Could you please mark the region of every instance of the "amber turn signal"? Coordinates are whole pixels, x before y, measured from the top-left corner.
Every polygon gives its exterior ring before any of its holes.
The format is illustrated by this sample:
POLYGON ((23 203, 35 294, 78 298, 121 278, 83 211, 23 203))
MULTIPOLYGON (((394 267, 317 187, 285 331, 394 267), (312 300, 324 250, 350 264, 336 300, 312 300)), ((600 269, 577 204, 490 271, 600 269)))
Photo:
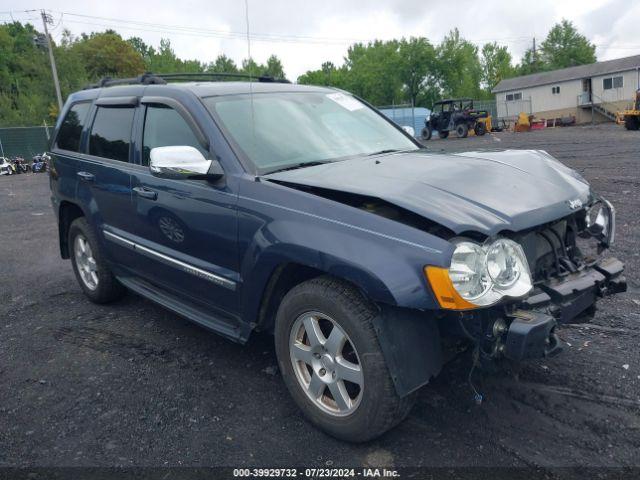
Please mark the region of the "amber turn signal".
POLYGON ((460 296, 454 287, 452 282, 449 276, 449 272, 447 268, 436 267, 432 266, 426 266, 424 270, 427 278, 434 294, 441 308, 452 310, 466 310, 478 308, 478 306, 469 302, 460 296))

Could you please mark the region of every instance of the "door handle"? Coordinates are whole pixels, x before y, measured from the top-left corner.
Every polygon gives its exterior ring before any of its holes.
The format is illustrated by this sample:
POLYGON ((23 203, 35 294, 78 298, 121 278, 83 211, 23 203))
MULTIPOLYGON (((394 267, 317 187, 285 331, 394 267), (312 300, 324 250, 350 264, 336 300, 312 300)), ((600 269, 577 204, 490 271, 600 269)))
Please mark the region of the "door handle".
POLYGON ((86 181, 94 181, 95 177, 94 175, 88 172, 82 171, 78 172, 77 171, 77 176, 80 177, 81 180, 86 181))
POLYGON ((158 195, 157 192, 145 187, 134 187, 133 190, 138 196, 144 198, 152 200, 156 200, 158 195))

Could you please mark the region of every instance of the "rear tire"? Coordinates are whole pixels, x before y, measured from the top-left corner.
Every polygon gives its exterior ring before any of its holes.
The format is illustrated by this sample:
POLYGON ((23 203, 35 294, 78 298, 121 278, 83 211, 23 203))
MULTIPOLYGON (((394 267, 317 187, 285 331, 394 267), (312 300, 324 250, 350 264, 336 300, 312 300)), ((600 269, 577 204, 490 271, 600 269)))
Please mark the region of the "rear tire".
POLYGON ((478 136, 482 136, 486 134, 487 130, 486 124, 482 122, 477 122, 475 125, 474 129, 474 133, 478 136))
POLYGON ((640 117, 630 116, 626 116, 625 119, 625 127, 627 130, 631 130, 635 131, 640 129, 640 117))
POLYGON ((76 278, 84 293, 92 302, 100 304, 112 302, 120 298, 126 293, 126 289, 116 279, 109 268, 102 249, 100 246, 96 234, 83 216, 74 220, 69 227, 68 242, 71 261, 76 278))
POLYGON ((345 282, 328 276, 322 276, 302 283, 287 293, 281 303, 276 316, 275 335, 276 353, 284 382, 295 402, 310 422, 334 437, 351 442, 363 442, 375 438, 401 422, 409 412, 415 401, 415 393, 402 398, 397 395, 372 323, 378 312, 357 289, 345 282), (337 351, 332 348, 334 338, 342 338, 334 343, 342 345, 337 351), (341 402, 335 400, 333 392, 340 394, 341 402))
POLYGON ((458 138, 466 138, 468 135, 468 125, 465 123, 460 123, 456 128, 456 134, 458 138))

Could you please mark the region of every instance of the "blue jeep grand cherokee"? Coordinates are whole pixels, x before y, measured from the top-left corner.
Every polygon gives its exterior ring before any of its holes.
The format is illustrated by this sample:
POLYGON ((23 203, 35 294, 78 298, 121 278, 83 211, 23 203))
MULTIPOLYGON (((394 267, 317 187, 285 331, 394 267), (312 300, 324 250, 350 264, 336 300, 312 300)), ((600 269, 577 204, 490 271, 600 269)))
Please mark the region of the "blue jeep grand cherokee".
POLYGON ((614 240, 614 210, 581 176, 542 151, 487 151, 452 155, 431 153, 374 109, 348 93, 332 89, 271 82, 212 82, 172 83, 147 74, 134 81, 112 81, 71 95, 60 117, 52 147, 51 192, 58 223, 61 255, 71 260, 78 282, 89 299, 100 304, 118 299, 128 288, 233 341, 246 342, 253 330, 273 331, 280 370, 292 397, 311 422, 338 438, 354 441, 369 440, 394 426, 408 414, 418 389, 439 373, 452 345, 471 344, 480 360, 517 361, 554 354, 561 348, 554 330, 559 323, 576 321, 592 313, 597 297, 626 290, 622 262, 601 254, 614 240))

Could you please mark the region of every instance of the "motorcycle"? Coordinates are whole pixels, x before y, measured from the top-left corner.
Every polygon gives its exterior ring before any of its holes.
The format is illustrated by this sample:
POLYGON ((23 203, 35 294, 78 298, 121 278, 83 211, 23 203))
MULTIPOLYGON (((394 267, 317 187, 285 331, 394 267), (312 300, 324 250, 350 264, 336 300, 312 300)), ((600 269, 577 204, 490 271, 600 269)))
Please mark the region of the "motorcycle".
POLYGON ((17 174, 27 173, 32 169, 29 165, 25 163, 24 158, 17 156, 18 157, 14 157, 12 161, 13 165, 14 173, 17 174))
POLYGON ((36 155, 33 159, 32 169, 33 173, 42 173, 47 171, 48 167, 48 161, 50 158, 46 152, 41 155, 36 155))

